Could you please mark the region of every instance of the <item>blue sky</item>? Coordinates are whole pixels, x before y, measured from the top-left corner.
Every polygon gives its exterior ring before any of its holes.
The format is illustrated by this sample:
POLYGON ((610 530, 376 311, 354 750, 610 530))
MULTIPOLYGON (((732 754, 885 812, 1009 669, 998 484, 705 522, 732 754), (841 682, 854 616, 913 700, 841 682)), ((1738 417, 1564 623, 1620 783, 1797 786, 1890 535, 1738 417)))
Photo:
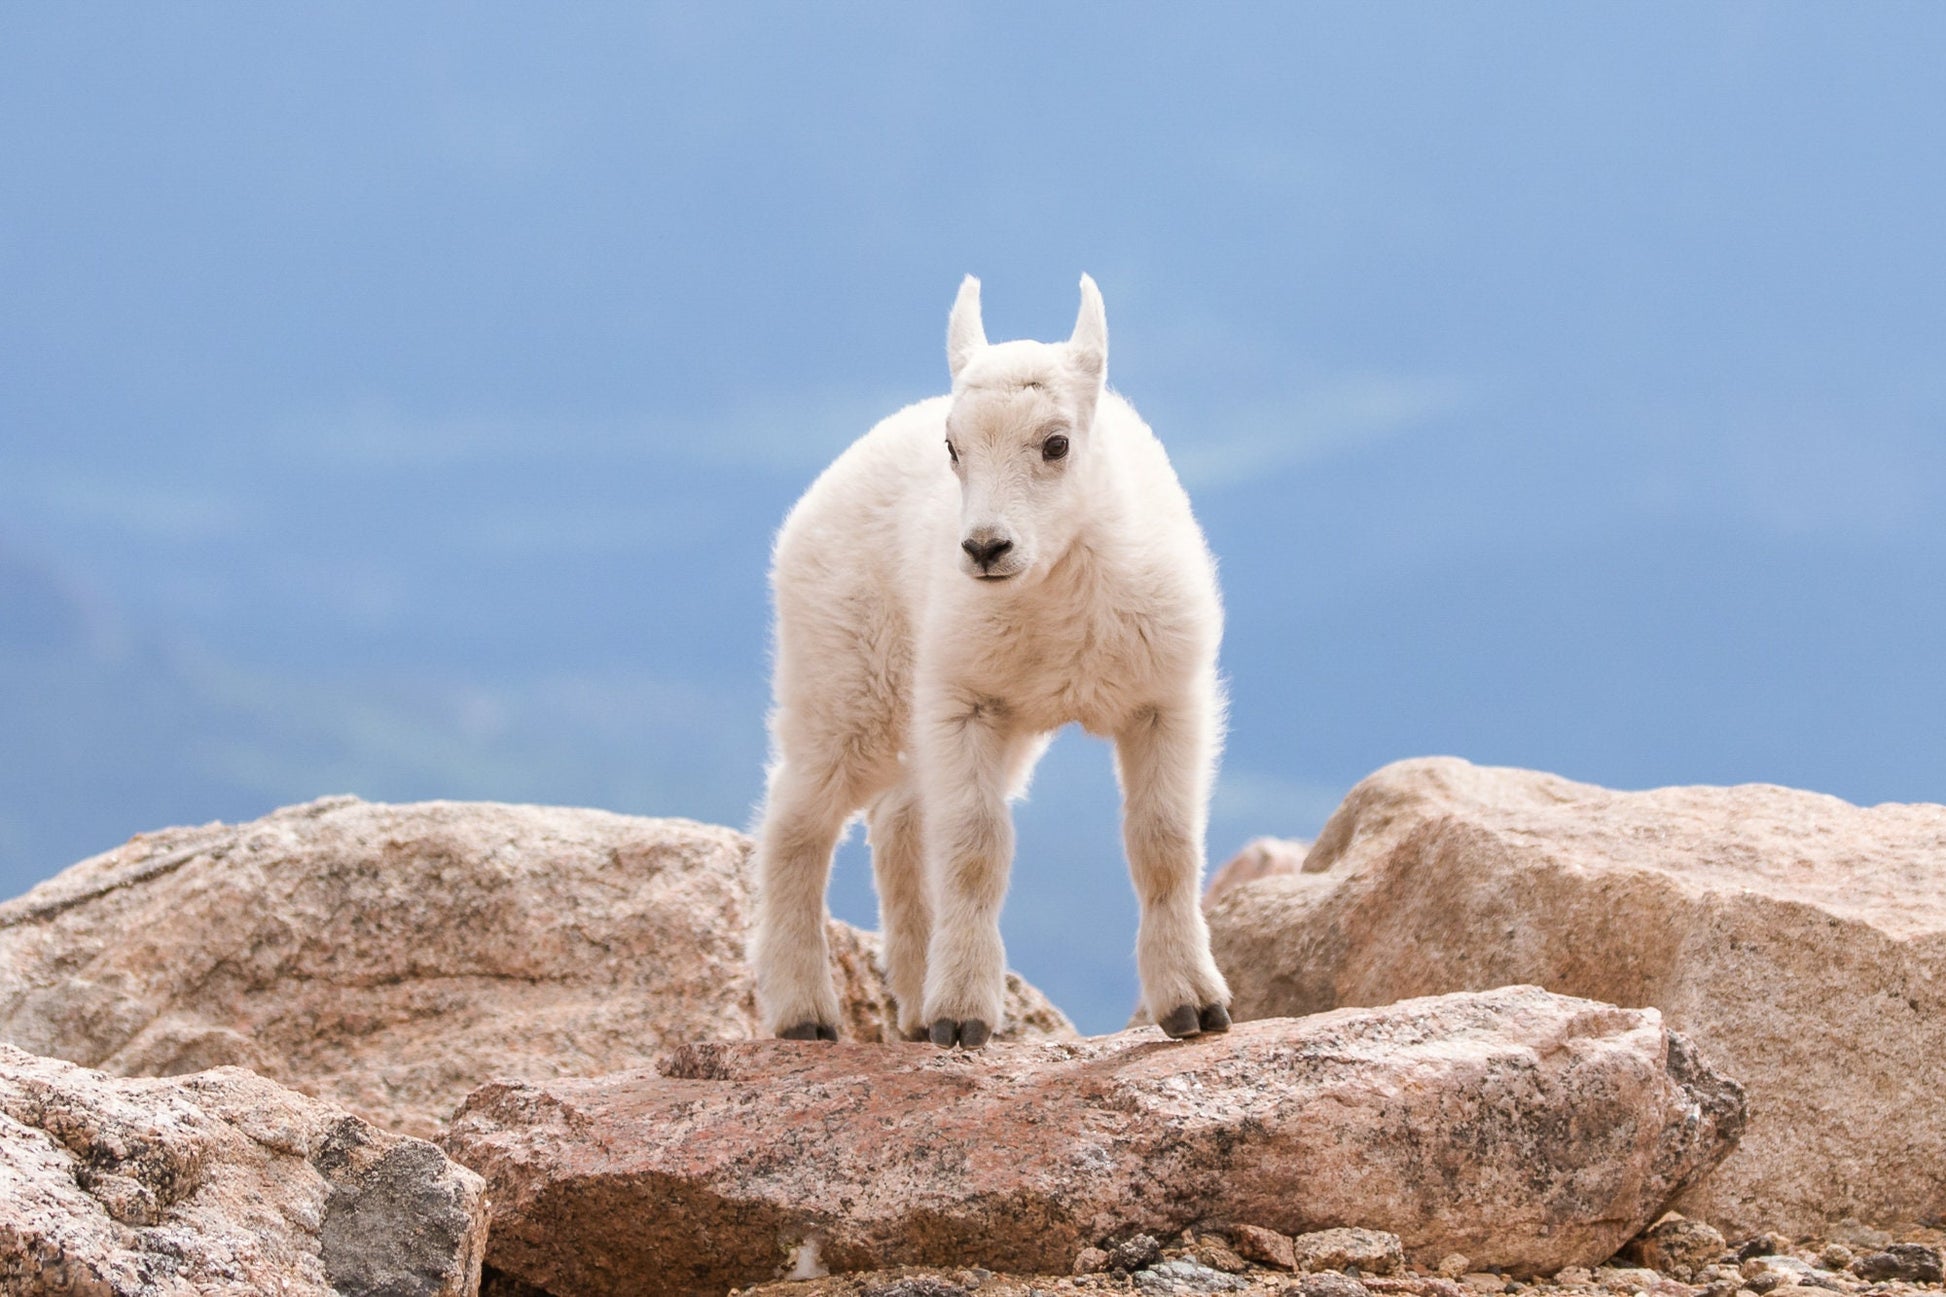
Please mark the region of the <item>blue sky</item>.
MULTIPOLYGON (((142 828, 259 813, 327 792, 569 802, 743 824, 761 787, 766 551, 775 522, 817 469, 880 414, 944 388, 944 314, 962 273, 982 276, 991 336, 1063 336, 1083 269, 1102 282, 1112 334, 1111 377, 1170 445, 1223 566, 1234 723, 1210 844, 1218 860, 1255 833, 1312 834, 1349 784, 1387 760, 1440 751, 1624 786, 1767 779, 1861 800, 1945 800, 1946 495, 1946 15, 1926 5, 967 7, 187 7, 102 14, 16 5, 0 10, 0 891, 13 892, 142 828)), ((1105 750, 1064 737, 1026 804, 1007 932, 1014 961, 1090 1027, 1112 1026, 1133 998, 1132 924, 1105 750)), ((833 883, 839 912, 870 921, 870 884, 855 844, 833 883)))

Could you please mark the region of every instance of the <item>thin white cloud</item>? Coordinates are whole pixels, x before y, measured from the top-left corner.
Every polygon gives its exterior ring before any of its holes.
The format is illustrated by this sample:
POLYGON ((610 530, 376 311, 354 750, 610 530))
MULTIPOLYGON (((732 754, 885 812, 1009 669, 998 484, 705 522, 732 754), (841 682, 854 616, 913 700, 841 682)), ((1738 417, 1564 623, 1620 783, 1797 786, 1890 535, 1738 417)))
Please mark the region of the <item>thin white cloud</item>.
POLYGON ((341 411, 294 419, 267 439, 288 457, 321 468, 360 471, 439 468, 487 461, 541 463, 575 457, 622 463, 668 460, 773 470, 798 475, 814 473, 877 422, 923 394, 894 394, 831 389, 761 394, 723 411, 704 414, 647 413, 609 420, 531 419, 455 414, 426 417, 412 415, 382 401, 367 401, 341 411))
POLYGON ((254 508, 233 493, 220 493, 205 484, 132 476, 116 466, 87 470, 75 465, 26 466, 0 477, 0 508, 10 518, 29 522, 44 530, 81 524, 159 542, 187 544, 232 538, 245 533, 256 521, 254 508))
MULTIPOLYGON (((831 387, 804 391, 759 393, 721 411, 697 414, 652 412, 606 421, 501 418, 461 415, 414 417, 382 402, 367 402, 337 413, 293 421, 271 439, 285 454, 320 467, 356 470, 428 469, 488 460, 539 463, 575 456, 619 463, 675 461, 745 468, 808 479, 875 423, 931 392, 831 387)), ((1293 395, 1261 400, 1213 413, 1199 429, 1173 428, 1163 434, 1178 472, 1193 490, 1218 490, 1330 456, 1352 453, 1438 422, 1471 402, 1476 387, 1448 377, 1355 374, 1306 385, 1293 395)))
POLYGON ((1473 386, 1453 378, 1370 374, 1348 376, 1316 384, 1288 397, 1255 403, 1212 418, 1201 436, 1178 434, 1169 440, 1171 457, 1181 477, 1192 489, 1219 490, 1320 459, 1365 449, 1388 439, 1429 426, 1461 409, 1473 398, 1473 386))
POLYGON ((1211 848, 1217 864, 1251 838, 1262 836, 1313 838, 1340 803, 1346 788, 1289 778, 1257 770, 1226 766, 1220 773, 1211 801, 1211 848))
POLYGON ((1821 408, 1764 398, 1718 412, 1711 419, 1664 413, 1641 419, 1640 460, 1630 492, 1633 503, 1658 513, 1705 516, 1718 523, 1733 519, 1776 537, 1848 536, 1883 541, 1896 536, 1937 536, 1941 501, 1946 495, 1946 399, 1928 400, 1925 394, 1893 393, 1882 399, 1842 408, 1821 408))

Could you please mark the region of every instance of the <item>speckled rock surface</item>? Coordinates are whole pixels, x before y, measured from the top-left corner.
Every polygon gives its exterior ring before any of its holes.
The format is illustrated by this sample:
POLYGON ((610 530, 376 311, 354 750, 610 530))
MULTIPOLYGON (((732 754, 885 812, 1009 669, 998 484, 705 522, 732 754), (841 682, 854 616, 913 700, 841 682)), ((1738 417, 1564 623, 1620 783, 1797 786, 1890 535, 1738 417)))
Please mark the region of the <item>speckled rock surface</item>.
POLYGON ((1749 1087, 1751 1124, 1736 1154, 1678 1204, 1685 1213, 1738 1235, 1766 1229, 1804 1237, 1857 1221, 1896 1230, 1946 1218, 1946 1107, 1939 1060, 1946 1055, 1946 806, 1856 807, 1835 798, 1764 785, 1615 792, 1535 772, 1477 767, 1444 757, 1389 765, 1354 788, 1300 866, 1222 891, 1208 906, 1214 950, 1235 992, 1239 1018, 1280 1016, 1521 982, 1628 1006, 1655 1006, 1707 1056, 1749 1087))
MULTIPOLYGON (((1449 1277, 1412 1266, 1391 1275, 1377 1276, 1330 1271, 1293 1275, 1273 1265, 1254 1264, 1209 1283, 1202 1291, 1231 1291, 1243 1297, 1736 1297, 1740 1293, 1759 1294, 1744 1284, 1753 1282, 1782 1297, 1937 1297, 1946 1287, 1935 1281, 1861 1277, 1819 1259, 1835 1245, 1811 1240, 1785 1249, 1792 1255, 1772 1256, 1746 1280, 1736 1265, 1714 1265, 1690 1283, 1653 1269, 1629 1265, 1575 1266, 1530 1280, 1460 1267, 1449 1277), (1770 1265, 1786 1266, 1793 1278, 1774 1287, 1770 1265)), ((976 1266, 950 1269, 903 1268, 760 1285, 743 1290, 744 1297, 972 1297, 1051 1297, 1084 1294, 1112 1297, 1142 1291, 1145 1272, 1057 1275, 992 1272, 976 1266)), ((1201 1230, 1167 1241, 1153 1270, 1205 1256, 1211 1234, 1201 1230)), ((1891 1245, 1912 1254, 1938 1253, 1939 1230, 1921 1231, 1930 1240, 1891 1245)), ((1185 1273, 1207 1279, 1201 1272, 1179 1265, 1156 1280, 1168 1284, 1185 1273)), ((1229 1224, 1220 1227, 1233 1242, 1247 1226, 1229 1224)), ((534 1297, 532 1290, 503 1297, 534 1297)))
POLYGON ((1662 1028, 1659 1015, 1511 988, 1297 1020, 1262 1021, 1179 1044, 1150 1029, 1077 1042, 1004 1044, 971 1054, 919 1045, 703 1044, 681 1048, 660 1067, 594 1079, 488 1085, 469 1098, 445 1137, 449 1151, 487 1177, 494 1208, 490 1265, 518 1280, 577 1297, 638 1291, 650 1279, 663 1291, 699 1293, 800 1273, 976 1263, 1000 1271, 1067 1273, 1083 1248, 1219 1217, 1292 1234, 1352 1223, 1395 1233, 1415 1259, 1459 1250, 1520 1272, 1601 1260, 1658 1214, 1668 1199, 1728 1151, 1743 1116, 1740 1092, 1662 1028))
POLYGON ((379 1297, 467 1297, 478 1283, 486 1222, 481 1180, 423 1141, 396 1136, 240 1069, 225 1068, 172 1079, 122 1079, 0 1045, 0 1291, 9 1294, 86 1294, 90 1297, 379 1297))
POLYGON ((1263 878, 1300 872, 1310 844, 1302 841, 1266 837, 1253 840, 1214 872, 1206 886, 1204 896, 1205 904, 1237 886, 1263 878))
MULTIPOLYGON (((575 809, 476 803, 373 804, 339 797, 279 811, 259 821, 152 833, 71 868, 0 908, 0 1040, 121 1075, 165 1075, 237 1063, 398 1131, 431 1137, 469 1090, 490 1078, 587 1075, 644 1065, 676 1041, 749 1039, 757 1027, 744 954, 750 895, 747 839, 725 828, 575 809)), ((875 937, 833 922, 831 937, 851 1033, 865 1040, 882 1035, 886 997, 875 937)), ((1066 1020, 1030 987, 1014 978, 1009 1007, 1016 1033, 1070 1036, 1066 1020)))

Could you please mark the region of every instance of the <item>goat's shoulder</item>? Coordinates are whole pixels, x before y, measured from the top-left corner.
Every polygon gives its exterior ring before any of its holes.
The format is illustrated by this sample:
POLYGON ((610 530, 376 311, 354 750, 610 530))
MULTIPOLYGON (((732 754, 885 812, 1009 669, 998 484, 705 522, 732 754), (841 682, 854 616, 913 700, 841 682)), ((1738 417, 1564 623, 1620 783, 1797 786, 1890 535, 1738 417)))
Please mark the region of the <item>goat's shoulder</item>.
POLYGON ((883 531, 882 541, 890 542, 901 522, 950 504, 953 482, 944 445, 944 421, 950 398, 938 397, 912 404, 882 420, 840 454, 813 482, 789 513, 778 535, 778 559, 794 548, 819 548, 883 531))

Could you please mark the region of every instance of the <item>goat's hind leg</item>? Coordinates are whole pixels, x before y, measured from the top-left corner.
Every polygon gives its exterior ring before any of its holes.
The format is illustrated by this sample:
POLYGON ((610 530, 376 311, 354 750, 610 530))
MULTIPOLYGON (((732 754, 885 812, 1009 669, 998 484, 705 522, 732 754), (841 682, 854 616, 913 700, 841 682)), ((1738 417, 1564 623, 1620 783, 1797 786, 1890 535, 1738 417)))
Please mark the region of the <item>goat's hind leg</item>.
POLYGON ((782 1038, 836 1040, 842 1015, 831 975, 825 897, 834 848, 852 808, 846 804, 841 773, 836 768, 817 769, 785 759, 773 769, 756 846, 756 915, 751 950, 762 1028, 782 1038))

